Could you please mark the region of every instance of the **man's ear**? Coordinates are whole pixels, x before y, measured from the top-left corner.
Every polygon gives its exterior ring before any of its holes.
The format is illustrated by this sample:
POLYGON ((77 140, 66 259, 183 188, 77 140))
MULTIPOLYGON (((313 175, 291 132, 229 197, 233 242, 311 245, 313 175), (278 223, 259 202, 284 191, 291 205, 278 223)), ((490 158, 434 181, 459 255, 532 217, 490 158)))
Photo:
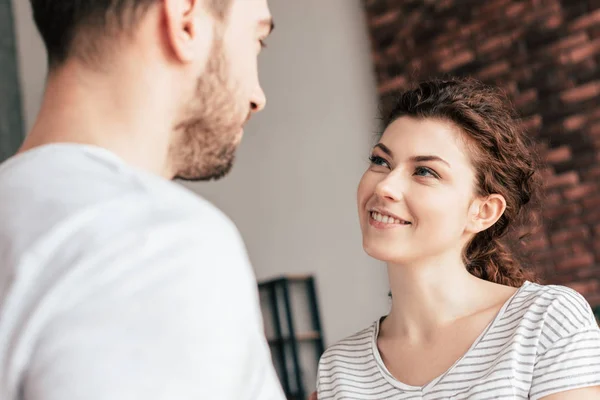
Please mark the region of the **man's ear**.
POLYGON ((468 221, 466 231, 475 234, 487 229, 497 222, 498 220, 503 214, 506 208, 506 202, 503 196, 498 194, 493 194, 486 197, 475 199, 469 209, 468 221))
POLYGON ((162 0, 164 9, 164 20, 166 31, 166 41, 174 57, 182 63, 190 63, 207 58, 212 47, 215 21, 213 16, 205 8, 205 0, 162 0))

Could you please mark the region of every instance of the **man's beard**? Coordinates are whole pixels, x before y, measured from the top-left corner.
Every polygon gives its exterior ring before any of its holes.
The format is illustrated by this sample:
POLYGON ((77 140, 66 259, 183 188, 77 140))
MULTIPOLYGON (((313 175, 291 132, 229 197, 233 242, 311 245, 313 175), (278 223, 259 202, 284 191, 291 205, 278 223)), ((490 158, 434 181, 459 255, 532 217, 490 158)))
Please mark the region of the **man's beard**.
POLYGON ((204 73, 198 78, 195 98, 192 100, 190 117, 177 125, 175 133, 178 139, 176 143, 172 145, 169 153, 170 161, 174 167, 175 178, 188 181, 196 181, 218 179, 224 176, 231 170, 239 140, 238 136, 244 123, 250 116, 250 110, 249 103, 243 102, 237 85, 231 81, 228 65, 223 49, 221 40, 217 37, 214 42, 209 59, 204 73))

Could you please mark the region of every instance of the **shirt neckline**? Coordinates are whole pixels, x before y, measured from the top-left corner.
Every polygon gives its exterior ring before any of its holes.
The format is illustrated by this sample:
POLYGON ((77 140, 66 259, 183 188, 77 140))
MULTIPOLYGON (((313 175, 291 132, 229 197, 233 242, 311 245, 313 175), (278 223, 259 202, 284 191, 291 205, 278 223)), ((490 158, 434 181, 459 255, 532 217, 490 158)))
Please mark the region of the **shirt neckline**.
POLYGON ((376 362, 378 368, 380 372, 386 380, 388 382, 395 387, 407 392, 424 392, 434 387, 439 383, 463 361, 478 345, 485 337, 490 330, 501 320, 507 309, 514 299, 522 292, 525 287, 529 285, 530 281, 525 281, 522 286, 517 289, 506 301, 489 324, 484 329, 475 340, 466 352, 459 358, 443 373, 422 386, 409 385, 398 380, 389 372, 383 361, 377 345, 377 339, 379 335, 380 325, 385 317, 383 317, 374 322, 372 327, 371 350, 376 362))
POLYGON ((40 154, 57 151, 78 151, 95 158, 116 165, 122 166, 126 164, 123 159, 113 152, 103 147, 94 145, 70 142, 57 142, 55 143, 50 143, 34 147, 21 153, 16 154, 10 157, 0 164, 0 170, 4 170, 9 168, 14 164, 40 154))

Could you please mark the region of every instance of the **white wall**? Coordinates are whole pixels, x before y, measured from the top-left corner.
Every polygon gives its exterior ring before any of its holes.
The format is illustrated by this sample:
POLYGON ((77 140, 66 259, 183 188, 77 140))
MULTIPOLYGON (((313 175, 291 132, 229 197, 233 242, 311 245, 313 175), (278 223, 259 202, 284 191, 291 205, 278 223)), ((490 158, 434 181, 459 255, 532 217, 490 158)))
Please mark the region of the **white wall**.
POLYGON ((276 27, 260 60, 261 81, 267 96, 267 108, 248 125, 234 170, 225 180, 214 183, 188 185, 214 202, 233 218, 245 238, 258 278, 262 279, 283 273, 315 273, 326 340, 327 345, 365 326, 387 310, 387 278, 384 266, 365 255, 362 249, 355 200, 356 186, 366 166, 373 135, 377 128, 377 96, 372 68, 367 30, 360 0, 269 0, 276 27))
MULTIPOLYGON (((267 109, 249 123, 234 172, 226 179, 218 182, 188 185, 194 190, 210 199, 231 216, 244 236, 258 278, 263 279, 286 273, 312 273, 316 275, 326 344, 330 344, 364 327, 387 310, 387 285, 384 267, 363 254, 355 204, 355 188, 365 167, 372 136, 376 129, 376 95, 374 78, 371 70, 370 51, 360 0, 269 0, 277 27, 260 62, 262 83, 268 98, 267 109)), ((37 113, 46 73, 45 56, 42 44, 32 22, 29 1, 13 0, 17 31, 26 127, 30 128, 37 113)))

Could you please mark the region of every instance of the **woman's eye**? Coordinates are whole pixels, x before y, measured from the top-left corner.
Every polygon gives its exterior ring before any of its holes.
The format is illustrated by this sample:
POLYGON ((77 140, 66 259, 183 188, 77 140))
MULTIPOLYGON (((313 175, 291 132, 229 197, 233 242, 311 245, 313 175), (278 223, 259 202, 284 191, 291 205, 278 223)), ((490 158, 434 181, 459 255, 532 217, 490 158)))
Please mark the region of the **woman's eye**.
POLYGON ((373 156, 375 155, 371 156, 370 155, 369 159, 372 165, 382 166, 387 167, 389 167, 389 165, 387 161, 383 158, 378 156, 373 156))
POLYGON ((434 171, 429 168, 425 167, 416 167, 414 175, 416 176, 427 177, 432 177, 437 178, 439 177, 434 171))

